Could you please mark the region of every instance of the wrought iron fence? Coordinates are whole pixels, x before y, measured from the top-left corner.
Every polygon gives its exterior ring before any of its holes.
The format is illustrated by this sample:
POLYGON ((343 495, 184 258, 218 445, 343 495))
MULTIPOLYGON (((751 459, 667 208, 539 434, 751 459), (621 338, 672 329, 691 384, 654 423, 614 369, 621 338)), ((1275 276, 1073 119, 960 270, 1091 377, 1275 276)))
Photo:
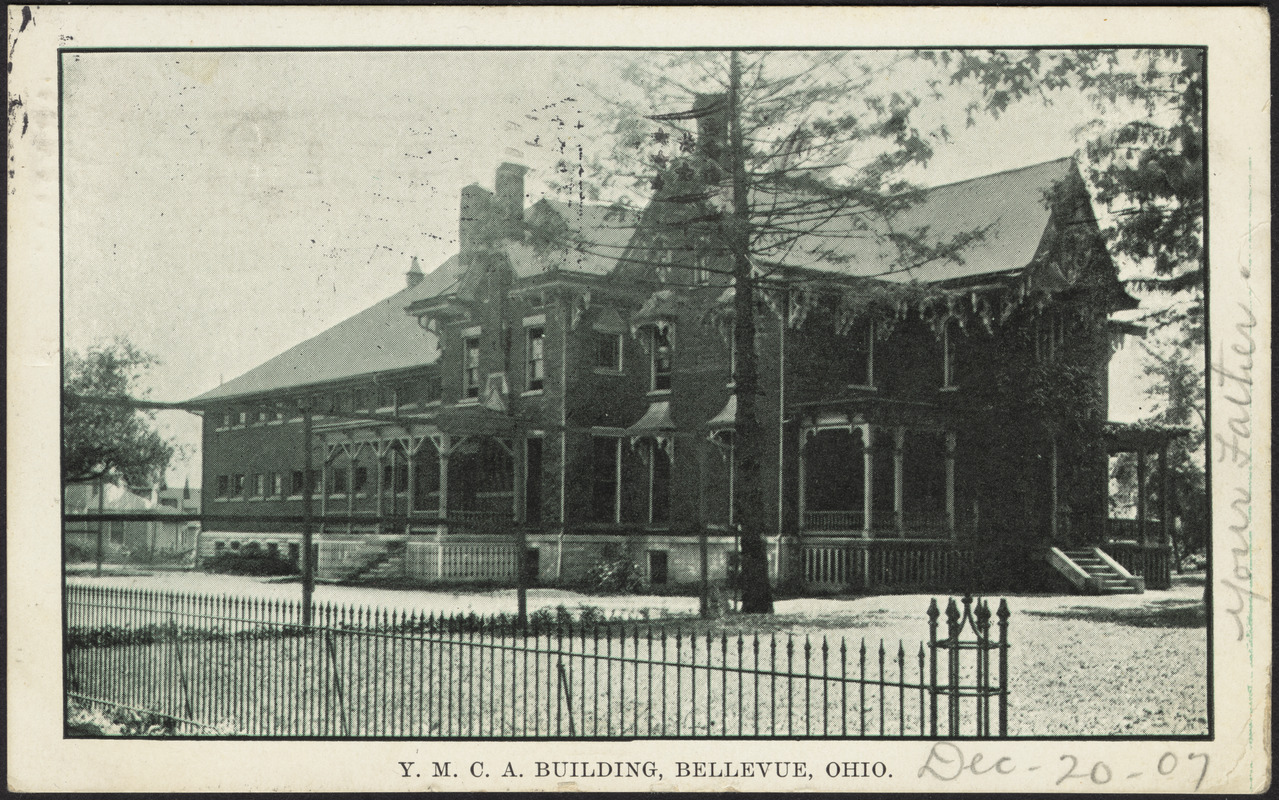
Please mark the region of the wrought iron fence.
POLYGON ((1007 728, 1009 611, 1002 600, 994 617, 985 601, 949 601, 944 622, 934 600, 928 611, 929 639, 915 649, 821 637, 689 630, 687 621, 546 621, 535 615, 525 629, 504 617, 446 616, 318 604, 311 626, 301 626, 300 604, 281 601, 179 594, 73 585, 68 587, 65 656, 67 694, 82 701, 140 709, 170 719, 178 732, 195 735, 468 738, 866 737, 1005 736, 1007 728))

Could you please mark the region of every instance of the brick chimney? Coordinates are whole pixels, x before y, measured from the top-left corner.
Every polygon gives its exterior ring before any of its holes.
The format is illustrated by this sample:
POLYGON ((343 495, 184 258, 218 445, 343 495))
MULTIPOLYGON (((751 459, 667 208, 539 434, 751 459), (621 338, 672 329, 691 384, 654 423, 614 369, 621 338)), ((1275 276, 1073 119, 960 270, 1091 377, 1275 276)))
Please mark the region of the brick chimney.
POLYGON ((495 232, 499 235, 517 239, 522 238, 524 227, 524 204, 525 200, 524 177, 527 167, 509 162, 504 162, 496 169, 495 184, 495 232))
POLYGON ((409 270, 405 273, 406 281, 406 288, 412 288, 418 285, 423 280, 424 275, 420 267, 419 261, 417 257, 413 256, 411 260, 411 264, 409 270))
POLYGON ((459 234, 459 255, 468 256, 476 250, 488 224, 493 203, 492 194, 478 185, 473 184, 462 188, 460 199, 459 234))

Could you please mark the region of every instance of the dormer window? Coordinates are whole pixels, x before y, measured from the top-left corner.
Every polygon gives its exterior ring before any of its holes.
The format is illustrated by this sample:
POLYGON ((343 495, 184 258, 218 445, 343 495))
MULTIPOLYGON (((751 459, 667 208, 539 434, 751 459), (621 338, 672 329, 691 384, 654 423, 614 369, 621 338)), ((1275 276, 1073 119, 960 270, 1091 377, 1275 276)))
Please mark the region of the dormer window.
POLYGON ((848 359, 849 379, 852 386, 874 387, 874 323, 870 320, 866 320, 853 326, 848 335, 848 359))
POLYGON ((671 387, 672 361, 671 331, 669 327, 653 326, 651 337, 651 390, 656 391, 669 391, 671 387))
POLYGON ((464 339, 463 356, 463 396, 467 398, 479 398, 479 363, 480 345, 478 336, 471 336, 464 339))
POLYGON ((526 329, 526 387, 528 391, 539 391, 543 388, 544 378, 544 327, 531 327, 526 329))
POLYGON ((942 373, 941 380, 943 389, 956 389, 955 326, 954 322, 947 322, 942 330, 941 341, 941 359, 942 373))

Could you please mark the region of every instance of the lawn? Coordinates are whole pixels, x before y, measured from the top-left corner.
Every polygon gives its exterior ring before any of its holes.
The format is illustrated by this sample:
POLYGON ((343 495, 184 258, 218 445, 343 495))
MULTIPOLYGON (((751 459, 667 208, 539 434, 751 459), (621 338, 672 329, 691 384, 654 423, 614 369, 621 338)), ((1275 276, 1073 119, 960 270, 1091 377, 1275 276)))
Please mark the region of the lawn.
MULTIPOLYGON (((1010 595, 1010 736, 1178 735, 1207 733, 1206 632, 1202 601, 1202 576, 1184 576, 1168 591, 1098 597, 1064 595, 1010 595)), ((928 595, 789 599, 778 601, 775 616, 763 618, 730 615, 710 622, 696 619, 696 598, 639 596, 601 597, 554 589, 534 589, 529 592, 529 611, 563 609, 636 619, 646 616, 657 627, 668 630, 676 626, 700 636, 728 634, 730 647, 740 633, 748 644, 754 635, 777 635, 782 643, 790 634, 801 648, 806 636, 818 654, 824 638, 834 654, 842 640, 854 654, 865 638, 873 665, 881 639, 885 642, 890 667, 900 644, 907 655, 909 681, 920 642, 926 640, 928 595)), ((514 611, 514 591, 404 591, 321 585, 316 590, 317 602, 374 607, 398 611, 494 614, 514 611)), ((294 600, 299 596, 299 584, 255 578, 159 572, 149 576, 70 576, 72 583, 294 600)), ((635 714, 629 704, 618 712, 635 714)), ((593 688, 584 698, 593 701, 593 688)), ((576 695, 582 685, 574 680, 576 695)))

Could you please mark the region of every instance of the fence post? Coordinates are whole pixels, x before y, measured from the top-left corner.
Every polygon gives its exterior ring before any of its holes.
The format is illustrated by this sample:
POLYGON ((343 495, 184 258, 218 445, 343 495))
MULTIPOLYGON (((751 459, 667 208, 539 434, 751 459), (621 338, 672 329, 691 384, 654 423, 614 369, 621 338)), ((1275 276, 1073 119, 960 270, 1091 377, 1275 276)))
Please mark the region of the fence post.
POLYGON ((576 737, 576 727, 574 721, 571 705, 571 687, 561 658, 557 661, 558 679, 558 685, 563 702, 566 709, 570 734, 570 737, 576 737))
POLYGON ((183 697, 184 709, 187 719, 191 720, 195 719, 188 682, 186 677, 184 660, 181 642, 181 631, 176 618, 174 607, 177 601, 177 595, 170 595, 170 618, 173 623, 173 631, 178 674, 183 697))
POLYGON ((1000 671, 999 684, 999 737, 1007 737, 1008 673, 1008 628, 1010 613, 1006 600, 1002 598, 996 613, 1000 630, 999 641, 999 667, 1000 671))
POLYGON ((977 675, 977 735, 985 737, 990 735, 990 689, 989 656, 991 647, 990 640, 990 623, 991 613, 986 600, 978 600, 975 612, 975 629, 977 636, 977 661, 976 665, 977 675))
POLYGON ((343 735, 350 735, 349 723, 347 717, 341 674, 334 646, 332 641, 327 609, 326 610, 324 636, 327 652, 330 660, 339 713, 342 724, 343 735))
POLYGON ((937 676, 938 622, 940 614, 936 598, 932 598, 926 613, 929 619, 929 644, 930 656, 929 663, 930 705, 930 716, 929 727, 930 735, 934 737, 938 736, 938 689, 937 676))
MULTIPOLYGON (((947 702, 948 710, 948 735, 953 737, 959 735, 959 699, 958 695, 959 675, 959 652, 958 643, 961 626, 961 619, 958 607, 953 598, 949 598, 946 612, 948 635, 947 639, 948 657, 947 702)), ((964 601, 966 610, 972 599, 965 595, 964 601)))

